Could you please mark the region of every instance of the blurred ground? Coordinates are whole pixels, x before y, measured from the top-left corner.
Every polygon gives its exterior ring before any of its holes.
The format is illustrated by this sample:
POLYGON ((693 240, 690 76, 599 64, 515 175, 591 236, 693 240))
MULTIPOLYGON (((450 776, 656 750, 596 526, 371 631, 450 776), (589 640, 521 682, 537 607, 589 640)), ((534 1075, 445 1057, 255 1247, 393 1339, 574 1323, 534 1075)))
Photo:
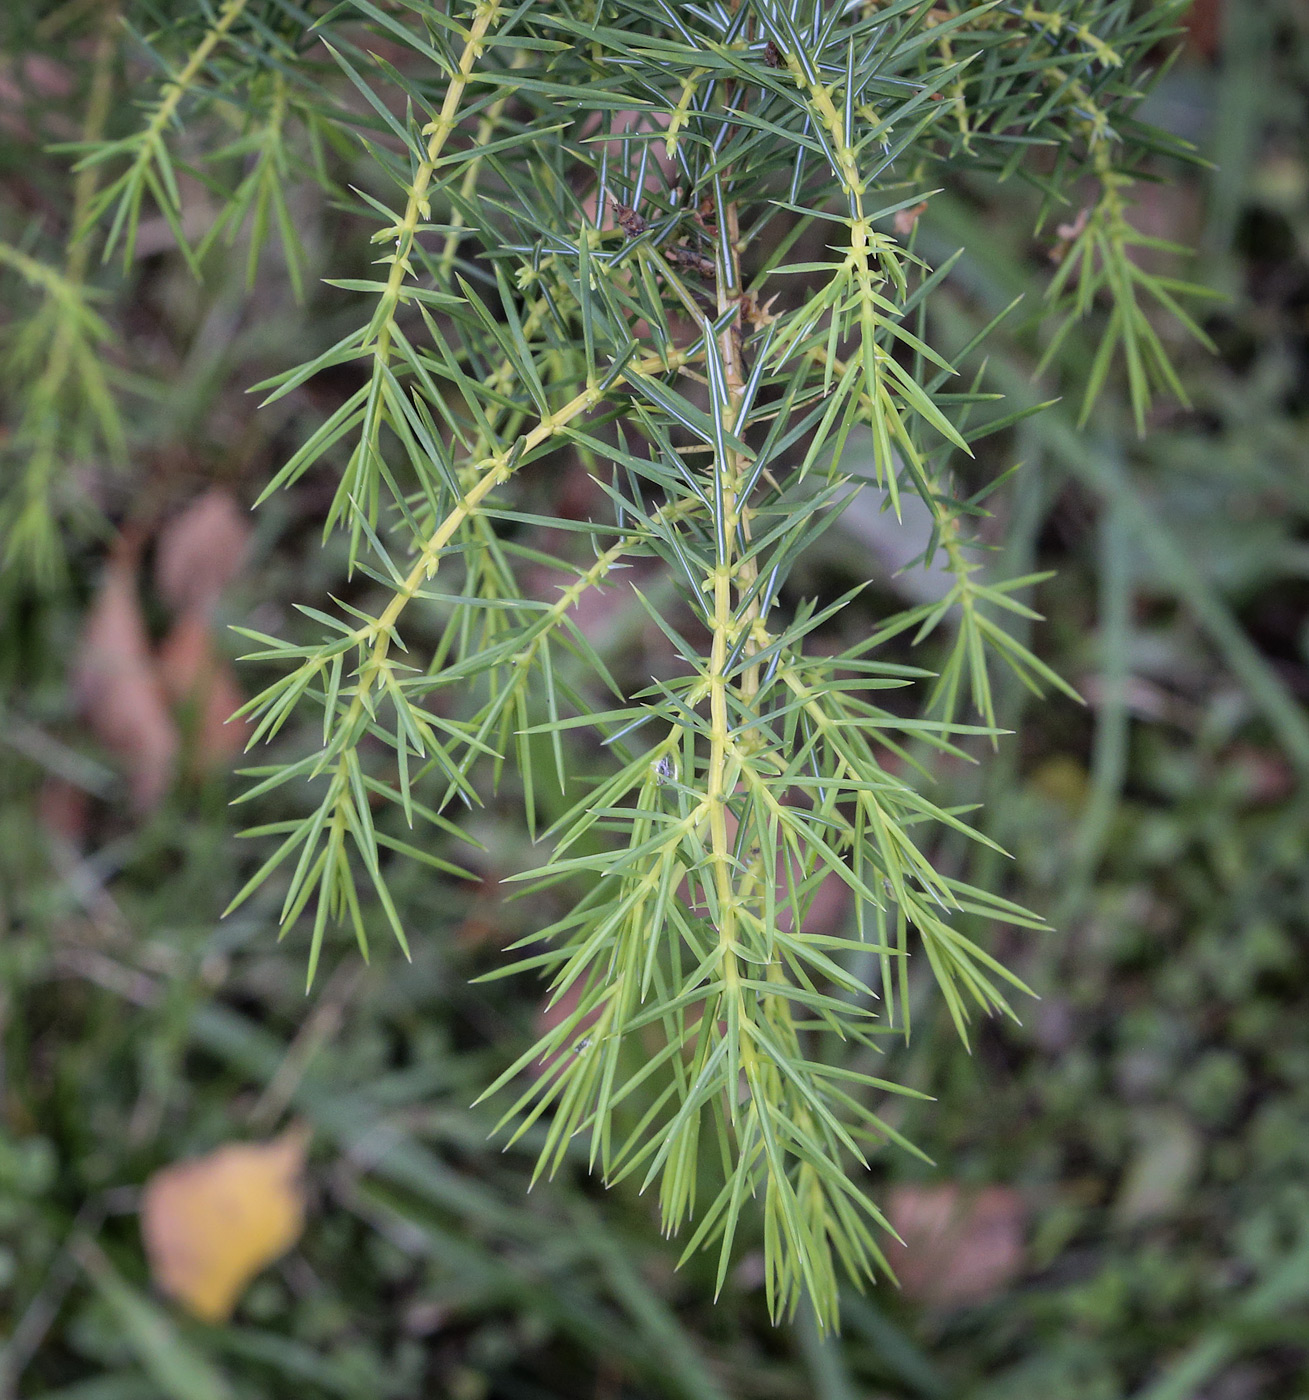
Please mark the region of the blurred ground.
MULTIPOLYGON (((899 1120, 938 1168, 887 1155, 874 1185, 908 1240, 901 1287, 848 1298, 841 1342, 766 1324, 757 1256, 748 1251, 716 1308, 698 1261, 676 1275, 646 1203, 625 1187, 603 1196, 576 1174, 526 1193, 532 1143, 502 1155, 470 1101, 531 1030, 534 988, 471 985, 528 916, 499 898, 497 880, 532 861, 509 793, 471 820, 479 885, 446 884, 398 866, 394 890, 417 937, 411 966, 380 935, 371 969, 340 941, 306 1001, 304 933, 275 942, 276 890, 221 923, 216 917, 254 867, 227 773, 241 736, 219 722, 259 672, 233 666, 229 622, 274 631, 340 583, 341 557, 318 544, 325 486, 309 479, 249 520, 246 507, 295 436, 344 390, 330 378, 258 415, 244 388, 334 334, 341 299, 323 289, 300 311, 271 270, 248 305, 237 265, 198 288, 160 229, 148 228, 130 291, 111 311, 137 364, 168 391, 138 400, 129 472, 86 472, 83 486, 119 533, 78 533, 64 582, 38 590, 9 577, 0 613, 0 1396, 70 1400, 452 1396, 456 1400, 745 1396, 962 1400, 1286 1400, 1309 1395, 1309 224, 1309 15, 1297 0, 1209 3, 1194 15, 1195 43, 1151 100, 1151 113, 1218 163, 1216 172, 1161 166, 1142 221, 1200 250, 1192 274, 1228 297, 1205 315, 1220 355, 1177 344, 1194 411, 1162 406, 1138 442, 1123 404, 1109 402, 1079 434, 1064 405, 1029 423, 1005 449, 1033 483, 1006 499, 1009 566, 1057 569, 1041 592, 1037 648, 1088 698, 1086 708, 1009 691, 1004 723, 1020 733, 980 770, 942 773, 1017 859, 974 871, 1051 916, 1058 935, 1011 937, 1000 951, 1042 995, 1015 1024, 984 1027, 970 1058, 931 1016, 886 1070, 937 1097, 899 1120), (152 1288, 138 1216, 143 1186, 159 1168, 234 1140, 265 1140, 290 1121, 307 1129, 307 1225, 297 1245, 243 1292, 230 1322, 200 1322, 152 1288)), ((32 152, 67 133, 54 103, 68 79, 50 54, 0 53, 0 234, 61 223, 60 165, 32 152)), ((933 201, 922 231, 937 250, 982 229, 961 269, 960 322, 1045 276, 1027 193, 977 185, 933 201)), ((856 518, 796 585, 833 594, 877 567, 880 542, 856 518)), ((608 656, 640 671, 659 642, 617 604, 587 620, 608 656)), ((304 227, 316 260, 338 273, 363 257, 361 233, 310 209, 304 227)), ((1032 394, 1013 345, 992 357, 997 387, 1032 394)))

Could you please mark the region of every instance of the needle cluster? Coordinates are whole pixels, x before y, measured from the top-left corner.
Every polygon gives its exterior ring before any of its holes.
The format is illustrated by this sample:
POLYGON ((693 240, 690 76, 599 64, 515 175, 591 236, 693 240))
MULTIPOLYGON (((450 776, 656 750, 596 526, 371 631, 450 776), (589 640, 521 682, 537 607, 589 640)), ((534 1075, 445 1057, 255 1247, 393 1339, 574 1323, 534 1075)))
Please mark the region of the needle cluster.
MULTIPOLYGON (((937 868, 931 842, 942 827, 986 839, 930 796, 927 761, 997 735, 991 677, 1000 664, 1035 689, 1064 685, 1008 628, 1034 578, 995 578, 973 548, 989 491, 959 488, 958 464, 1021 417, 955 371, 977 344, 942 353, 931 309, 956 267, 919 247, 935 190, 982 178, 1028 180, 1066 220, 1046 311, 1061 332, 1097 316, 1101 335, 1086 406, 1121 362, 1140 417, 1157 387, 1181 389, 1143 307, 1153 302, 1191 326, 1178 301, 1189 289, 1137 265, 1130 190, 1146 160, 1175 144, 1135 119, 1147 63, 1182 7, 1117 0, 843 0, 345 0, 229 0, 139 33, 166 73, 135 130, 78 149, 101 182, 85 193, 75 238, 130 257, 144 201, 161 211, 198 269, 217 239, 248 229, 250 275, 275 232, 297 287, 304 267, 286 187, 318 178, 369 224, 376 261, 333 281, 357 307, 352 330, 261 388, 275 402, 327 369, 347 367, 356 385, 268 481, 267 496, 315 472, 337 483, 323 526, 348 537, 351 571, 375 584, 376 608, 313 600, 299 638, 247 633, 275 680, 247 705, 259 746, 281 733, 302 739, 299 755, 253 770, 248 804, 279 788, 303 797, 303 813, 256 829, 267 854, 235 902, 276 881, 283 924, 311 923, 310 978, 330 928, 344 922, 364 947, 374 906, 406 944, 387 881, 397 859, 457 875, 449 844, 508 764, 518 767, 527 822, 546 855, 527 888, 570 895, 566 914, 529 934, 500 973, 540 975, 565 1013, 487 1089, 507 1093, 506 1131, 543 1128, 542 1173, 578 1154, 609 1183, 632 1177, 657 1195, 664 1230, 717 1253, 720 1287, 745 1212, 762 1211, 768 1293, 776 1316, 809 1298, 822 1327, 837 1325, 839 1275, 861 1280, 886 1268, 878 1242, 887 1225, 863 1185, 874 1152, 900 1139, 885 1105, 904 1089, 876 1072, 886 1038, 910 1035, 910 960, 925 963, 962 1036, 973 1013, 1007 1012, 1018 980, 965 929, 1043 925, 1020 907, 937 868), (942 600, 892 615, 853 646, 814 644, 851 598, 806 602, 787 591, 794 568, 867 483, 896 517, 913 496, 933 522, 919 565, 945 567, 953 580, 942 600), (621 589, 633 564, 670 582, 676 606, 638 595, 676 662, 642 690, 624 689, 576 617, 583 594, 621 589), (608 506, 598 519, 540 514, 540 481, 568 461, 586 463, 608 506), (218 221, 196 233, 184 218, 181 131, 195 172, 222 193, 218 221), (376 176, 370 191, 335 189, 329 153, 345 132, 364 143, 376 176), (843 933, 814 933, 809 910, 822 884, 844 885, 856 912, 843 933), (892 639, 951 634, 937 673, 887 658, 892 639), (569 812, 537 831, 535 786, 551 780, 577 797, 569 812), (557 596, 542 602, 524 581, 544 564, 561 572, 557 596), (542 527, 590 547, 546 558, 535 543, 542 527), (574 770, 581 732, 606 770, 584 782, 574 770), (852 440, 872 442, 864 475, 846 469, 852 440)), ((66 304, 69 282, 0 251, 50 306, 66 304)), ((71 365, 100 332, 80 310, 71 365)))

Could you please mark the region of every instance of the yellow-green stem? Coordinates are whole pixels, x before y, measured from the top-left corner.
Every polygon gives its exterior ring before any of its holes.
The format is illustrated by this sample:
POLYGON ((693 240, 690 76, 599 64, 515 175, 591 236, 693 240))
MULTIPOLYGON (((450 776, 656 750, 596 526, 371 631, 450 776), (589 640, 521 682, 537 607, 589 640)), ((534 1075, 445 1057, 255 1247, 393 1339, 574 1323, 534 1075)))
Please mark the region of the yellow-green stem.
POLYGON ((501 11, 497 0, 483 0, 476 8, 455 75, 451 78, 439 114, 424 130, 428 143, 425 154, 416 171, 401 221, 391 229, 385 230, 378 237, 395 236, 395 252, 390 256, 391 268, 382 296, 383 310, 374 350, 375 357, 384 362, 389 354, 393 318, 405 279, 414 273, 409 259, 420 223, 431 217, 427 194, 444 146, 456 125, 458 110, 474 67, 483 50, 487 33, 501 11))
MULTIPOLYGON (((177 108, 210 57, 247 8, 248 0, 227 0, 214 25, 209 28, 176 77, 163 85, 161 98, 143 132, 133 167, 134 172, 139 173, 153 160, 163 133, 176 116, 177 108)), ((77 227, 75 238, 80 242, 90 230, 84 223, 77 227)))

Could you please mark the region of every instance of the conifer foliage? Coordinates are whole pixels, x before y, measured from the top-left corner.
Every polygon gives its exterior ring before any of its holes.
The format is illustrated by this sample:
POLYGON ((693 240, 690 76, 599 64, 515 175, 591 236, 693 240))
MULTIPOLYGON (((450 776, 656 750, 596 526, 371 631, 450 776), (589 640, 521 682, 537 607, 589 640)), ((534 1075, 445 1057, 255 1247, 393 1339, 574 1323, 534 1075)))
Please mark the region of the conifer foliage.
POLYGON ((292 794, 302 813, 255 829, 264 854, 236 904, 270 881, 282 893, 281 922, 312 928, 311 980, 329 930, 343 923, 363 946, 376 910, 407 947, 387 883, 399 860, 453 876, 465 817, 514 769, 542 864, 522 879, 568 912, 525 937, 497 975, 538 975, 565 1013, 486 1090, 503 1098, 505 1134, 542 1133, 541 1173, 580 1159, 609 1184, 629 1177, 656 1195, 664 1230, 716 1255, 721 1287, 744 1213, 762 1212, 770 1306, 785 1317, 807 1296, 822 1327, 837 1325, 839 1280, 882 1272, 883 1219, 866 1184, 870 1154, 898 1137, 886 1105, 906 1090, 877 1074, 879 1046, 910 1033, 910 962, 926 964, 962 1037, 975 1013, 1005 1012, 1020 986, 976 931, 1043 924, 997 892, 964 883, 931 857, 941 827, 986 840, 932 797, 927 762, 997 737, 991 676, 1007 666, 1032 688, 1067 687, 1008 629, 1035 577, 996 577, 974 548, 990 485, 962 487, 973 445, 1023 416, 956 371, 977 343, 943 352, 932 309, 957 260, 923 256, 933 191, 977 177, 1035 184, 1061 237, 1042 315, 1054 329, 1047 359, 1074 333, 1100 337, 1083 393, 1087 412, 1110 374, 1125 374, 1140 423, 1157 390, 1181 391, 1148 310, 1190 327, 1187 286, 1141 263, 1131 195, 1147 161, 1180 145, 1134 116, 1181 6, 1128 0, 701 0, 231 0, 193 5, 130 0, 104 25, 98 82, 112 85, 122 47, 156 60, 160 76, 138 108, 93 96, 77 166, 75 224, 62 262, 3 245, 0 264, 27 287, 35 309, 10 353, 31 410, 11 435, 3 523, 9 565, 55 571, 65 493, 55 465, 87 439, 123 453, 122 411, 103 375, 94 282, 132 254, 144 215, 161 215, 198 275, 225 241, 243 239, 250 276, 271 256, 303 295, 310 267, 293 211, 296 187, 317 182, 371 231, 372 264, 331 269, 354 323, 335 343, 257 387, 271 404, 333 368, 354 386, 267 481, 266 498, 312 474, 335 483, 323 527, 347 537, 351 570, 377 608, 307 597, 296 637, 246 634, 274 681, 247 706, 257 748, 280 735, 299 752, 251 771, 246 804, 292 794), (880 491, 894 519, 914 497, 932 523, 921 565, 948 569, 949 592, 836 651, 813 640, 852 600, 798 601, 787 580, 863 484, 880 491), (631 565, 671 580, 676 606, 638 594, 676 663, 639 691, 619 684, 576 615, 584 594, 632 588, 631 565), (585 463, 608 505, 591 520, 541 514, 542 482, 565 461, 585 463), (844 932, 813 932, 809 906, 828 881, 844 885, 856 912, 844 932), (334 152, 362 141, 376 177, 368 190, 337 188, 334 152), (889 658, 890 643, 944 638, 936 674, 889 658), (548 782, 571 795, 572 810, 538 830, 536 794, 548 782), (187 218, 185 190, 201 181, 220 213, 206 228, 187 218), (524 580, 545 565, 562 585, 543 602, 524 580), (588 548, 544 557, 542 526, 588 548), (850 443, 872 443, 854 472, 850 443))

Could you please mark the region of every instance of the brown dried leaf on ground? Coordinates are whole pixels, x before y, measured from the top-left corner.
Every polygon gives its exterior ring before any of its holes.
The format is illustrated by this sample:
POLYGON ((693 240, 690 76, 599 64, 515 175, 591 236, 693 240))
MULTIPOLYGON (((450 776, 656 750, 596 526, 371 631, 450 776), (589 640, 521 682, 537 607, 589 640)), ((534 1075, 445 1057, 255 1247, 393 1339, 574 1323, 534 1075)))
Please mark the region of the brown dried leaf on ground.
POLYGON ((43 782, 37 798, 37 817, 44 829, 50 834, 63 840, 74 850, 79 850, 84 846, 89 826, 90 808, 89 798, 85 790, 57 775, 48 775, 43 782))
POLYGON ((76 133, 69 121, 66 103, 76 83, 68 67, 42 55, 28 54, 20 59, 8 55, 0 56, 0 129, 25 143, 47 138, 57 127, 59 135, 71 137, 76 133), (50 128, 44 138, 35 137, 27 116, 39 109, 50 128))
POLYGON ((158 649, 158 668, 166 695, 182 717, 190 765, 201 772, 227 764, 245 749, 252 727, 248 720, 231 718, 244 701, 232 663, 219 653, 212 625, 205 614, 192 609, 179 616, 158 649))
POLYGON ((1210 61, 1215 59, 1221 47, 1224 21, 1224 0, 1193 0, 1182 21, 1189 33, 1188 44, 1210 61))
POLYGON ((887 1219, 905 1243, 889 1242, 886 1255, 907 1296, 928 1306, 946 1309, 983 1302, 1002 1292, 1021 1272, 1024 1259, 1023 1235, 1026 1212, 1022 1199, 1014 1190, 996 1185, 971 1192, 955 1184, 931 1185, 904 1184, 893 1188, 886 1205, 887 1219))
POLYGON ((912 233, 918 220, 928 207, 925 200, 915 205, 898 211, 893 218, 893 225, 896 233, 905 238, 912 233))
POLYGON ((74 687, 79 711, 95 738, 127 769, 134 807, 143 812, 155 809, 169 788, 179 739, 154 662, 137 590, 139 550, 137 540, 125 537, 113 548, 82 632, 74 665, 74 687))
POLYGON ((196 1317, 209 1322, 226 1321, 254 1276, 293 1247, 304 1229, 305 1195, 302 1180, 308 1140, 308 1130, 296 1127, 267 1143, 230 1143, 206 1155, 162 1169, 148 1180, 142 1198, 141 1228, 153 1278, 160 1289, 196 1317))
POLYGON ((468 910, 455 932, 456 941, 463 948, 472 950, 487 947, 502 948, 516 936, 513 922, 505 917, 502 895, 498 878, 484 873, 469 904, 468 910))
POLYGON ((247 516, 231 495, 217 487, 196 498, 164 527, 158 538, 154 579, 161 595, 178 616, 160 648, 158 662, 165 689, 173 705, 181 712, 191 766, 200 771, 225 765, 243 750, 251 730, 247 722, 230 718, 244 701, 233 668, 219 648, 212 620, 222 594, 241 569, 248 554, 251 531, 247 516))
POLYGON ((161 595, 173 611, 213 610, 223 591, 242 569, 249 550, 251 530, 247 515, 229 493, 215 488, 194 499, 162 529, 158 539, 155 566, 155 581, 161 595))

